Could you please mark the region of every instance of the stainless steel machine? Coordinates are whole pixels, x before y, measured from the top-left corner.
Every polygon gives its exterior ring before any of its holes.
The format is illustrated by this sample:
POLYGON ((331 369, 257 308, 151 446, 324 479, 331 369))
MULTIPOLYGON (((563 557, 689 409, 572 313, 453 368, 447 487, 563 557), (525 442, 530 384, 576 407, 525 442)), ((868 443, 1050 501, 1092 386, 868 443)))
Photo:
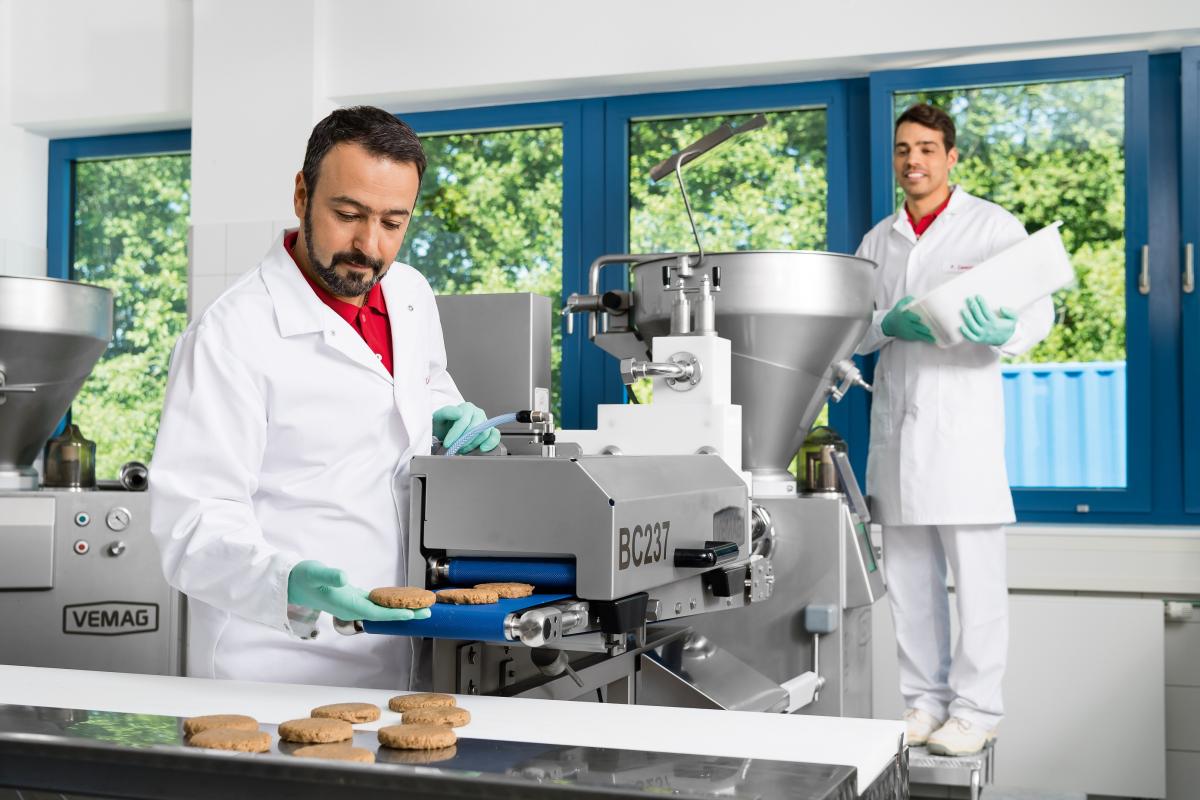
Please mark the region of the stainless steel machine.
MULTIPOLYGON (((653 379, 653 403, 599 406, 596 431, 556 431, 547 415, 523 410, 524 430, 505 429, 503 454, 482 457, 432 456, 414 459, 408 581, 433 588, 508 580, 535 584, 535 595, 490 606, 437 606, 431 619, 417 622, 345 624, 339 630, 428 637, 421 672, 428 686, 445 691, 563 699, 596 697, 615 702, 870 716, 870 608, 884 589, 866 529, 870 518, 843 452, 830 457, 838 478, 814 493, 799 492, 787 466, 824 403, 864 383, 849 358, 871 319, 875 264, 855 257, 819 252, 705 253, 698 236, 696 253, 606 255, 591 264, 589 294, 569 297, 563 314, 586 313, 590 339, 620 360, 622 380, 653 379), (627 267, 630 291, 600 292, 601 271, 617 264, 627 267)), ((682 164, 744 129, 722 128, 655 168, 658 175, 676 174, 683 192, 682 164)), ((468 311, 471 324, 506 328, 502 310, 483 296, 468 311)), ((450 350, 449 368, 468 373, 498 353, 450 350)), ((517 359, 550 350, 530 326, 526 342, 504 336, 517 359)), ((458 324, 454 313, 442 317, 447 330, 458 324)))
POLYGON ((34 462, 112 336, 112 292, 95 286, 51 279, 0 276, 0 663, 157 674, 180 674, 181 663, 180 596, 167 586, 149 530, 149 511, 144 470, 129 469, 121 481, 97 481, 89 474, 76 436, 54 461, 58 487, 42 486, 34 462))

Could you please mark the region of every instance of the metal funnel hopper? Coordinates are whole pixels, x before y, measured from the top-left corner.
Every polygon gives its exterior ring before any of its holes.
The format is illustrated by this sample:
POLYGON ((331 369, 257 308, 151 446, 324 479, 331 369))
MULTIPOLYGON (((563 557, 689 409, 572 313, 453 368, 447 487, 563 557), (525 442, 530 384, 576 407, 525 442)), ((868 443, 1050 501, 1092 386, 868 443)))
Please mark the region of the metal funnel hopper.
POLYGON ((0 276, 0 489, 37 489, 37 474, 31 465, 112 338, 113 298, 109 290, 82 283, 42 278, 0 276))
MULTIPOLYGON (((795 251, 747 251, 707 254, 698 270, 721 266, 721 291, 716 296, 716 333, 732 342, 732 402, 742 407, 743 468, 763 477, 784 473, 827 398, 835 362, 849 357, 869 325, 873 312, 875 264, 869 260, 834 253, 795 251)), ((644 340, 669 334, 673 293, 663 291, 662 268, 677 259, 671 258, 640 263, 635 269, 633 322, 644 340)))

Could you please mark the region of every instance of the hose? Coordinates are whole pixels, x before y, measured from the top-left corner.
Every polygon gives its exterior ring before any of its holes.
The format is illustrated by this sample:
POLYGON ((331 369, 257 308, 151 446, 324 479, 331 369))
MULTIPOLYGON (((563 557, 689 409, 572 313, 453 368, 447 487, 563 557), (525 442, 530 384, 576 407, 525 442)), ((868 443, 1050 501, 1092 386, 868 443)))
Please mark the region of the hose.
POLYGON ((459 451, 470 443, 480 434, 494 427, 517 421, 518 413, 513 412, 491 418, 470 428, 454 442, 452 446, 446 450, 445 455, 450 456, 458 455, 459 451))

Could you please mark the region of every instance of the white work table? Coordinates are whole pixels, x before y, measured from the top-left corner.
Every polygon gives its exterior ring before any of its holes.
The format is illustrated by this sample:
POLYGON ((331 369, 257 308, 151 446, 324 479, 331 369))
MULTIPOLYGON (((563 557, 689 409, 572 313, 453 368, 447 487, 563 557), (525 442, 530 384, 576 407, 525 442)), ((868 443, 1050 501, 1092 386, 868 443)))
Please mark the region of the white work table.
MULTIPOLYGON (((457 730, 460 738, 493 739, 506 741, 853 766, 857 771, 857 793, 861 795, 897 755, 904 731, 902 722, 874 720, 475 696, 461 696, 458 703, 471 712, 471 724, 457 730)), ((354 726, 362 731, 400 722, 400 715, 386 709, 388 698, 401 692, 334 687, 229 681, 0 665, 0 704, 79 709, 182 717, 219 713, 247 713, 267 725, 306 716, 314 706, 340 702, 370 702, 384 709, 380 721, 354 726)))

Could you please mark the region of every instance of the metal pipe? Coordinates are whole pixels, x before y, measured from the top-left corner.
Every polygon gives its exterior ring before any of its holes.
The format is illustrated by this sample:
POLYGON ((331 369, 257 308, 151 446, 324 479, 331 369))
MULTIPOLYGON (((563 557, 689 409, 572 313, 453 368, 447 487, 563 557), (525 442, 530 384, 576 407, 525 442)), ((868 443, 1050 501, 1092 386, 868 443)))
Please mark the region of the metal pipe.
POLYGON ((621 373, 623 381, 628 385, 640 378, 656 376, 677 380, 691 380, 695 370, 695 363, 660 362, 638 361, 634 359, 622 359, 621 364, 621 373))

